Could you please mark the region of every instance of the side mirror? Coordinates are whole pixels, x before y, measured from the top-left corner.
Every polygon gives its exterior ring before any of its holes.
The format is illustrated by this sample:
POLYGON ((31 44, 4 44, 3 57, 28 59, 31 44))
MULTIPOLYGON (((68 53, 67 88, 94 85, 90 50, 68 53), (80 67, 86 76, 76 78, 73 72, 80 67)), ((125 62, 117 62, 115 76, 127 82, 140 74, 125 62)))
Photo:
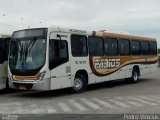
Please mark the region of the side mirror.
POLYGON ((58 36, 60 40, 60 46, 58 47, 63 48, 61 41, 62 39, 61 40, 61 35, 57 34, 57 38, 58 36))

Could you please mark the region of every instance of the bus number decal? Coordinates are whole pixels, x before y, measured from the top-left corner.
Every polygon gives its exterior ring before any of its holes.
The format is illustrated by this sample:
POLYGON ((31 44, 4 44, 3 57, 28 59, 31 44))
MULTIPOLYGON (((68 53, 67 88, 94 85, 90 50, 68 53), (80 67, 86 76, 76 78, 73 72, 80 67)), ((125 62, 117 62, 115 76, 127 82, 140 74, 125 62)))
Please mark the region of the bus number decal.
POLYGON ((75 64, 86 64, 88 62, 84 61, 75 61, 75 64))

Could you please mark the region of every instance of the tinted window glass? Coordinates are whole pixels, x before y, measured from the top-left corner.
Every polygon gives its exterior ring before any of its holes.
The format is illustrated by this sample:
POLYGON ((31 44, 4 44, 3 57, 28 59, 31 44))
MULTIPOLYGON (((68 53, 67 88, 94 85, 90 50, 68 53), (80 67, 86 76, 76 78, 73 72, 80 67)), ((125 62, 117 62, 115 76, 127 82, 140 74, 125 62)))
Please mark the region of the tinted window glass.
POLYGON ((62 40, 61 41, 59 40, 50 40, 49 43, 49 68, 52 69, 68 61, 68 46, 66 41, 62 40))
POLYGON ((0 63, 4 62, 3 61, 2 50, 2 39, 0 37, 0 63))
POLYGON ((123 56, 128 55, 130 54, 130 51, 129 40, 120 40, 122 39, 118 40, 118 49, 119 55, 125 55, 123 56))
POLYGON ((140 42, 137 40, 132 40, 131 43, 131 51, 132 55, 141 55, 140 42))
POLYGON ((149 43, 146 41, 141 41, 141 51, 142 55, 149 55, 149 43))
POLYGON ((88 55, 87 46, 87 40, 86 36, 80 35, 72 35, 71 38, 71 43, 72 55, 76 57, 81 56, 87 56, 88 55))
POLYGON ((157 55, 157 46, 156 42, 150 42, 150 54, 153 55, 157 55))
POLYGON ((90 56, 102 56, 103 54, 103 39, 99 37, 89 37, 88 40, 89 52, 90 56))
POLYGON ((106 55, 112 56, 116 56, 117 54, 117 40, 115 39, 106 38, 104 42, 105 54, 106 55))
POLYGON ((0 41, 0 59, 1 63, 8 60, 8 57, 9 45, 10 38, 1 38, 0 41))

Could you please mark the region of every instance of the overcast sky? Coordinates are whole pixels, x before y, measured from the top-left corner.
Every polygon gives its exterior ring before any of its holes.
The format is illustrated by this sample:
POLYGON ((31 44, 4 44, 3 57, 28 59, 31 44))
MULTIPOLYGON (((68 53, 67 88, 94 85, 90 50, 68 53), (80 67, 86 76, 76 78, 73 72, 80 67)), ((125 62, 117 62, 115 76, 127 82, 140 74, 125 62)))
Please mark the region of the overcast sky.
MULTIPOLYGON (((134 35, 138 35, 152 37, 156 37, 160 41, 160 0, 0 0, 0 33, 11 33, 15 30, 20 29, 27 28, 28 26, 33 27, 39 27, 52 25, 64 27, 74 28, 86 30, 108 30, 116 32, 122 32, 129 33, 134 35)), ((159 47, 160 46, 160 42, 158 42, 159 47)))

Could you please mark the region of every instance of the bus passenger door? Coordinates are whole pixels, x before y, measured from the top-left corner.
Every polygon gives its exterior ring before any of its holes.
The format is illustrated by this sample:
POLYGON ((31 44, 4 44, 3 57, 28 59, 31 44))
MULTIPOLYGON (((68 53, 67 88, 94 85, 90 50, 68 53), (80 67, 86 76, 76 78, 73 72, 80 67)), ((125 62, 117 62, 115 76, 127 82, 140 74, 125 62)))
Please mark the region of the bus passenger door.
POLYGON ((69 87, 71 86, 70 65, 69 54, 69 50, 68 52, 69 46, 67 40, 68 38, 69 40, 69 35, 64 33, 55 33, 55 32, 50 34, 49 47, 49 65, 51 81, 51 89, 59 89, 69 87))

